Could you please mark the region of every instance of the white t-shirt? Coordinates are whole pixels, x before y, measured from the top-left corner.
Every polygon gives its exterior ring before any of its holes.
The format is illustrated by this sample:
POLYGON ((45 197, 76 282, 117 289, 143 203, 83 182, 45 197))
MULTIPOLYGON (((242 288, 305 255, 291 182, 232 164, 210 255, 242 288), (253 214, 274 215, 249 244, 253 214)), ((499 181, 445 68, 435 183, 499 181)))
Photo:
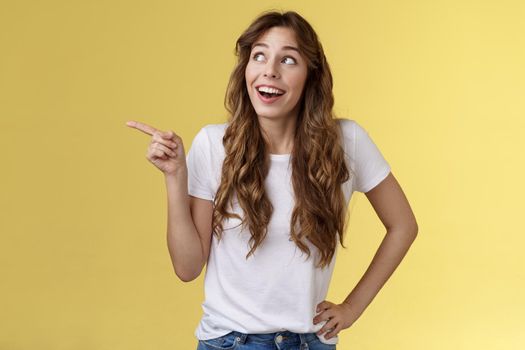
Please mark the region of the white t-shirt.
MULTIPOLYGON (((290 239, 290 222, 292 210, 294 205, 290 158, 289 154, 271 154, 271 166, 265 182, 265 189, 274 208, 265 240, 247 260, 250 232, 241 228, 239 219, 226 219, 223 224, 224 230, 220 243, 213 234, 205 275, 204 285, 205 299, 202 304, 203 316, 195 331, 196 339, 203 340, 217 338, 234 330, 244 333, 272 333, 286 330, 298 333, 310 333, 319 331, 326 321, 314 325, 312 321, 316 314, 316 306, 326 298, 337 254, 337 248, 330 264, 323 269, 316 268, 317 248, 305 239, 311 253, 309 259, 290 239)), ((342 185, 347 206, 353 191, 367 192, 381 182, 390 172, 390 167, 366 131, 354 120, 338 119, 344 138, 344 148, 347 162, 356 176, 342 185)), ((226 154, 221 141, 228 123, 206 125, 197 133, 187 154, 188 178, 189 195, 213 201, 220 182, 222 163, 226 154)), ((317 337, 322 342, 328 344, 338 344, 338 336, 325 340, 325 333, 317 337)), ((233 212, 242 215, 242 210, 234 199, 233 212)))

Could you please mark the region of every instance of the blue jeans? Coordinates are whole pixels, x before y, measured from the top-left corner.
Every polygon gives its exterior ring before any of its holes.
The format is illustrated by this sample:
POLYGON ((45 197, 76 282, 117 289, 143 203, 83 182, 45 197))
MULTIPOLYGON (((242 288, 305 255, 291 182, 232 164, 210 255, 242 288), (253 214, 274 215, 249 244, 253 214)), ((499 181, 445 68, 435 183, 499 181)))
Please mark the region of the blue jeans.
POLYGON ((274 333, 258 334, 248 334, 235 331, 229 333, 220 337, 206 340, 199 340, 197 350, 336 350, 336 345, 322 343, 318 338, 315 333, 296 333, 288 331, 283 331, 274 333))

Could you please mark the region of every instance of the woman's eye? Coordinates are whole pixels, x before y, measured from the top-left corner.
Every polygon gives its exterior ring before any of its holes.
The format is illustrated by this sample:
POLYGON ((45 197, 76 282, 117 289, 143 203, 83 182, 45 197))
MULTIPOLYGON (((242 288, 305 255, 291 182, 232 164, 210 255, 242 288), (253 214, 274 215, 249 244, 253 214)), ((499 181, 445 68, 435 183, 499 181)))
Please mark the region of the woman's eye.
POLYGON ((285 61, 286 59, 290 59, 292 62, 292 64, 295 63, 295 59, 291 57, 285 57, 285 61))

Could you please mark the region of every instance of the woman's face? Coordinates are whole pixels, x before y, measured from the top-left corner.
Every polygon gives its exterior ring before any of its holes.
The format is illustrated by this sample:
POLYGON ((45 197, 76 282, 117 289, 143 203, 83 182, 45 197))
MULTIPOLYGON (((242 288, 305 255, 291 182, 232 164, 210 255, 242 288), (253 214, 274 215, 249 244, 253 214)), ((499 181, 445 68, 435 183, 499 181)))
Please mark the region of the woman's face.
POLYGON ((307 65, 305 59, 300 55, 293 30, 285 27, 272 27, 260 36, 253 45, 245 72, 245 76, 249 97, 258 117, 277 118, 297 117, 299 103, 307 76, 307 65), (264 95, 270 93, 272 95, 264 95))

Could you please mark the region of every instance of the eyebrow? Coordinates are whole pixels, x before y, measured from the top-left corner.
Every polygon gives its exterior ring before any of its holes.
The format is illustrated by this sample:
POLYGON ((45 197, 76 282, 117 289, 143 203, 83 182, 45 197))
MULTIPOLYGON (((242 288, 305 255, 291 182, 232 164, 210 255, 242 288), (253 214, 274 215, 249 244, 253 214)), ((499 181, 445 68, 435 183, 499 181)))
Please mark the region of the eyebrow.
MULTIPOLYGON (((297 52, 300 53, 299 49, 297 47, 291 46, 283 46, 282 49, 285 50, 292 50, 297 52)), ((257 46, 262 46, 266 48, 270 48, 269 47, 267 44, 263 43, 255 43, 252 47, 252 49, 257 46)))

